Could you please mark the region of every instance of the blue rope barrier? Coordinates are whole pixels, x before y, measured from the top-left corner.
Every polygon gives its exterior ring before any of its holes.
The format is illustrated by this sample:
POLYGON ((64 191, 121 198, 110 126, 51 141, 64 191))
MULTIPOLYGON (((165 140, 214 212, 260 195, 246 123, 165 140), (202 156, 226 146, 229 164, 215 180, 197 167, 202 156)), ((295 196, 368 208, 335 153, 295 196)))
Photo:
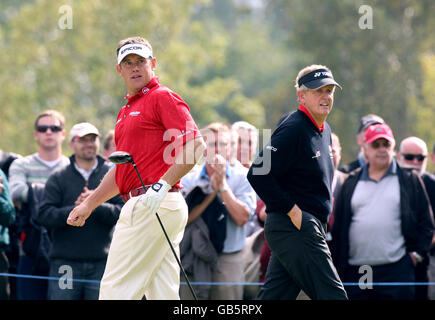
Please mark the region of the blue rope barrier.
MULTIPOLYGON (((0 273, 0 276, 12 277, 19 278, 35 279, 42 280, 52 280, 57 281, 61 279, 64 280, 70 280, 67 278, 54 277, 42 276, 30 275, 20 274, 0 273)), ((72 280, 74 282, 79 282, 96 283, 100 283, 100 281, 98 280, 78 279, 69 279, 72 280)))
MULTIPOLYGON (((379 282, 369 283, 363 282, 361 283, 343 283, 344 286, 362 286, 366 287, 373 286, 429 286, 435 285, 435 282, 379 282)), ((100 280, 76 279, 72 278, 72 279, 67 278, 31 275, 22 274, 0 273, 0 276, 31 279, 48 280, 56 281, 61 280, 70 280, 74 282, 95 283, 100 283, 100 280)), ((246 286, 261 286, 265 283, 259 282, 253 282, 249 283, 241 282, 202 282, 189 282, 193 285, 226 285, 231 286, 235 285, 246 286)), ((187 285, 187 283, 181 280, 180 285, 187 285)))

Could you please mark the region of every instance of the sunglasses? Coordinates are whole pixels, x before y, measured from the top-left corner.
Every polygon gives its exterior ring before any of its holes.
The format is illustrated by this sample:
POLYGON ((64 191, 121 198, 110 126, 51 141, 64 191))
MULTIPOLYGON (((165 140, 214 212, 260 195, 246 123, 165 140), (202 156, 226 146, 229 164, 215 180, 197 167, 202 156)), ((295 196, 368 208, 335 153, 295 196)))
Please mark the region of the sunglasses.
POLYGON ((404 159, 408 161, 412 161, 417 158, 418 162, 422 162, 426 157, 426 155, 418 154, 403 154, 404 159))
POLYGON ((386 140, 382 141, 378 140, 375 141, 371 143, 372 148, 376 149, 382 146, 384 146, 386 148, 390 148, 392 144, 391 143, 390 141, 386 140))
POLYGON ((36 126, 36 131, 41 133, 45 132, 49 129, 53 132, 58 132, 62 131, 62 128, 60 126, 52 125, 49 126, 45 125, 40 125, 36 126))

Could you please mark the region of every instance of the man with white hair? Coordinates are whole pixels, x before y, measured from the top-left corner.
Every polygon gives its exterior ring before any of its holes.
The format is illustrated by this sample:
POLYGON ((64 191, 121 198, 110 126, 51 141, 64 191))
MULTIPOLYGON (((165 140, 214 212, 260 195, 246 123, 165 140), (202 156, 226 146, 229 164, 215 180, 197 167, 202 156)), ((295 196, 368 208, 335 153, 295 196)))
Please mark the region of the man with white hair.
POLYGON ((426 143, 421 139, 415 136, 411 136, 404 139, 400 144, 399 152, 397 154, 397 159, 402 167, 411 167, 417 170, 422 175, 426 170, 427 162, 427 158, 428 152, 426 143))
POLYGON ((265 282, 257 298, 266 300, 287 299, 295 299, 302 289, 312 300, 347 300, 346 292, 334 266, 326 240, 326 221, 332 210, 331 188, 334 171, 331 141, 331 130, 326 120, 333 107, 335 88, 341 86, 334 80, 331 70, 322 65, 311 65, 300 70, 295 80, 295 86, 300 104, 297 110, 288 115, 278 126, 272 135, 270 140, 254 161, 248 172, 248 180, 256 192, 266 205, 267 218, 265 223, 264 232, 268 244, 272 252, 267 270, 265 282), (268 172, 263 172, 264 168, 269 168, 268 172))
MULTIPOLYGON (((430 201, 433 213, 435 205, 435 176, 427 172, 426 171, 428 152, 426 142, 416 136, 411 136, 402 140, 397 157, 399 164, 403 167, 411 168, 417 171, 422 178, 430 201)), ((424 263, 418 264, 416 270, 416 281, 427 282, 431 279, 435 281, 435 256, 433 255, 435 252, 435 236, 432 240, 431 249, 431 253, 429 256, 429 262, 425 260, 424 263), (427 272, 429 268, 429 273, 427 272)), ((429 297, 431 299, 435 299, 435 287, 431 286, 423 286, 421 285, 416 287, 416 298, 425 300, 429 297)))
POLYGON ((251 124, 245 121, 238 121, 232 124, 232 130, 238 134, 234 135, 239 139, 236 141, 232 141, 232 145, 231 164, 233 164, 235 158, 245 167, 249 168, 252 162, 253 155, 255 155, 257 147, 258 139, 258 129, 251 124))

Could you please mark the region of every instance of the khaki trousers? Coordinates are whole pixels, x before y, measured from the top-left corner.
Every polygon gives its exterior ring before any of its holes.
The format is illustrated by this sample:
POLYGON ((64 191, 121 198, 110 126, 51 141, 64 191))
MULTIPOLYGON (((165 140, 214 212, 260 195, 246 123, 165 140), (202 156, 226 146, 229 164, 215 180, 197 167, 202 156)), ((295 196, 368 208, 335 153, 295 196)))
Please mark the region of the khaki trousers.
POLYGON ((243 271, 243 259, 242 250, 234 253, 220 253, 218 259, 218 269, 212 275, 213 282, 217 283, 230 282, 239 283, 235 285, 228 285, 224 284, 220 285, 213 285, 211 289, 211 300, 243 300, 243 285, 240 283, 244 283, 245 279, 243 271))
MULTIPOLYGON (((147 211, 139 199, 141 197, 134 197, 127 201, 121 211, 119 219, 115 227, 105 270, 100 286, 99 300, 141 300, 145 294, 147 300, 179 300, 180 269, 156 216, 154 212, 147 211)), ((159 216, 172 243, 179 257, 179 244, 183 237, 188 215, 188 209, 185 201, 180 192, 169 192, 163 201, 158 211, 159 216)))

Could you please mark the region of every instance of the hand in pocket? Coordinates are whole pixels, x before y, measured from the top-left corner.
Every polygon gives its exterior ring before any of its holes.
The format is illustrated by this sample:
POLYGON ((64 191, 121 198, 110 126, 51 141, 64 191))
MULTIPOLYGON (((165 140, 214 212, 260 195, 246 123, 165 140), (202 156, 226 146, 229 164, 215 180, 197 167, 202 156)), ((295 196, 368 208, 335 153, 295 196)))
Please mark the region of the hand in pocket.
POLYGON ((291 220, 294 226, 299 230, 301 229, 302 219, 302 212, 299 207, 295 204, 294 206, 287 214, 291 220))

